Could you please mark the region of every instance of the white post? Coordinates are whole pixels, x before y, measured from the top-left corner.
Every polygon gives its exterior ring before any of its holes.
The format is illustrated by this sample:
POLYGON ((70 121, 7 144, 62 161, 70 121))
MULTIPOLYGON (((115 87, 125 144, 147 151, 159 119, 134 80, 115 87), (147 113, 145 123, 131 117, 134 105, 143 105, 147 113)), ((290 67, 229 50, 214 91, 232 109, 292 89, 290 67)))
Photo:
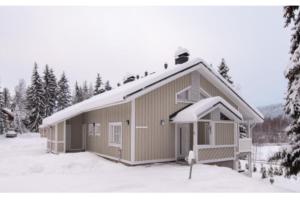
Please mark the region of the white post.
POLYGON ((236 167, 237 163, 237 159, 238 143, 238 123, 236 122, 234 122, 234 166, 233 166, 235 171, 236 169, 237 171, 237 165, 236 167))
POLYGON ((55 124, 55 153, 58 153, 58 124, 55 124))
POLYGON ((175 159, 177 162, 178 156, 178 148, 177 150, 178 146, 178 126, 176 122, 175 125, 175 159))
POLYGON ((66 119, 64 122, 64 134, 63 132, 64 136, 64 151, 66 154, 66 119))
POLYGON ((252 159, 251 152, 249 152, 248 156, 248 160, 249 172, 249 176, 252 177, 252 159))
POLYGON ((131 123, 130 121, 131 127, 131 162, 135 162, 135 142, 136 136, 135 138, 136 132, 136 128, 135 111, 135 100, 134 98, 131 102, 131 123))
POLYGON ((193 146, 193 150, 195 154, 195 160, 197 164, 199 160, 198 159, 198 147, 197 149, 198 141, 198 124, 199 123, 195 122, 193 124, 193 140, 194 144, 193 146))

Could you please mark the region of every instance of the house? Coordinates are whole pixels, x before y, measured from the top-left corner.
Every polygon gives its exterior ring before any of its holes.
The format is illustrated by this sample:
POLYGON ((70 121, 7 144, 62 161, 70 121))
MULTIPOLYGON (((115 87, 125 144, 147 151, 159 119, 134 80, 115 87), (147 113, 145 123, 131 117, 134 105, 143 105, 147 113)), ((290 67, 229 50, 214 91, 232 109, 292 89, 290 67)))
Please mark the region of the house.
POLYGON ((8 129, 12 129, 13 127, 14 119, 15 117, 13 112, 8 108, 3 107, 2 109, 1 107, 1 110, 5 117, 6 123, 8 129))
POLYGON ((129 165, 133 165, 180 160, 184 160, 188 154, 190 150, 194 151, 197 163, 207 163, 236 168, 236 161, 239 156, 248 156, 249 162, 251 158, 251 132, 256 123, 263 123, 263 115, 240 96, 231 85, 201 59, 189 59, 189 54, 183 51, 177 54, 175 66, 166 68, 160 73, 156 73, 125 84, 121 86, 64 109, 43 120, 40 130, 43 134, 46 133, 48 139, 47 146, 48 151, 56 153, 83 151, 89 151, 106 158, 119 161, 129 165), (246 131, 246 137, 240 138, 240 127, 244 127, 246 131))

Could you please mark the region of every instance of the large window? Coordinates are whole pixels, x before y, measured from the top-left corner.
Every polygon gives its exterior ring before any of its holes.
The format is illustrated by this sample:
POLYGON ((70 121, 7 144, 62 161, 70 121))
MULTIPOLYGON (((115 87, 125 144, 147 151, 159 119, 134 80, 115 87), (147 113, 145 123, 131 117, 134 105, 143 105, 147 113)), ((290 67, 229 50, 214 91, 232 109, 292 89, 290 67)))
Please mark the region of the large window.
POLYGON ((88 135, 91 136, 100 136, 100 127, 101 127, 99 123, 89 123, 88 126, 88 135))
POLYGON ((122 146, 122 123, 120 122, 112 122, 114 123, 109 123, 109 145, 112 146, 118 147, 121 148, 122 146))
POLYGON ((189 98, 190 94, 190 87, 189 87, 187 88, 186 88, 180 91, 176 94, 176 102, 187 103, 189 103, 190 97, 189 98))

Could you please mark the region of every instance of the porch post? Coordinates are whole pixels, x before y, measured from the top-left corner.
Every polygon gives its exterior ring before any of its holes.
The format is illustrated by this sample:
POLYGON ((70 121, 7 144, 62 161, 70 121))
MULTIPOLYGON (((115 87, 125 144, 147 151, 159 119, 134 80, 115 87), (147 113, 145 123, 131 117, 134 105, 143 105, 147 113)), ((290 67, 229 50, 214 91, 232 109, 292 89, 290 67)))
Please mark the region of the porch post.
POLYGON ((175 148, 175 161, 177 161, 178 157, 178 149, 177 151, 178 145, 178 126, 176 122, 175 124, 175 146, 174 144, 175 148))
POLYGON ((195 122, 193 124, 193 144, 194 142, 193 147, 193 149, 195 156, 196 163, 198 163, 198 147, 197 149, 198 141, 198 124, 199 123, 195 122))
POLYGON ((248 157, 249 173, 249 176, 252 177, 252 155, 251 154, 253 153, 249 152, 248 157))

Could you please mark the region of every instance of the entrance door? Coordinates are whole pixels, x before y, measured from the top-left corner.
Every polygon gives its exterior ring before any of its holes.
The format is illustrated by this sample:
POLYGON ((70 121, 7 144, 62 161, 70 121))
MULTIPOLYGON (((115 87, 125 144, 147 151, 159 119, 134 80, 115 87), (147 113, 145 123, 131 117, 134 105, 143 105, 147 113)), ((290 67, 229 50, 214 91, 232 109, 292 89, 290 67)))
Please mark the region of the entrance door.
POLYGON ((178 133, 177 138, 178 138, 177 151, 178 159, 184 159, 187 157, 191 147, 192 142, 191 140, 192 138, 190 129, 190 125, 188 124, 179 124, 178 126, 177 135, 178 133))

